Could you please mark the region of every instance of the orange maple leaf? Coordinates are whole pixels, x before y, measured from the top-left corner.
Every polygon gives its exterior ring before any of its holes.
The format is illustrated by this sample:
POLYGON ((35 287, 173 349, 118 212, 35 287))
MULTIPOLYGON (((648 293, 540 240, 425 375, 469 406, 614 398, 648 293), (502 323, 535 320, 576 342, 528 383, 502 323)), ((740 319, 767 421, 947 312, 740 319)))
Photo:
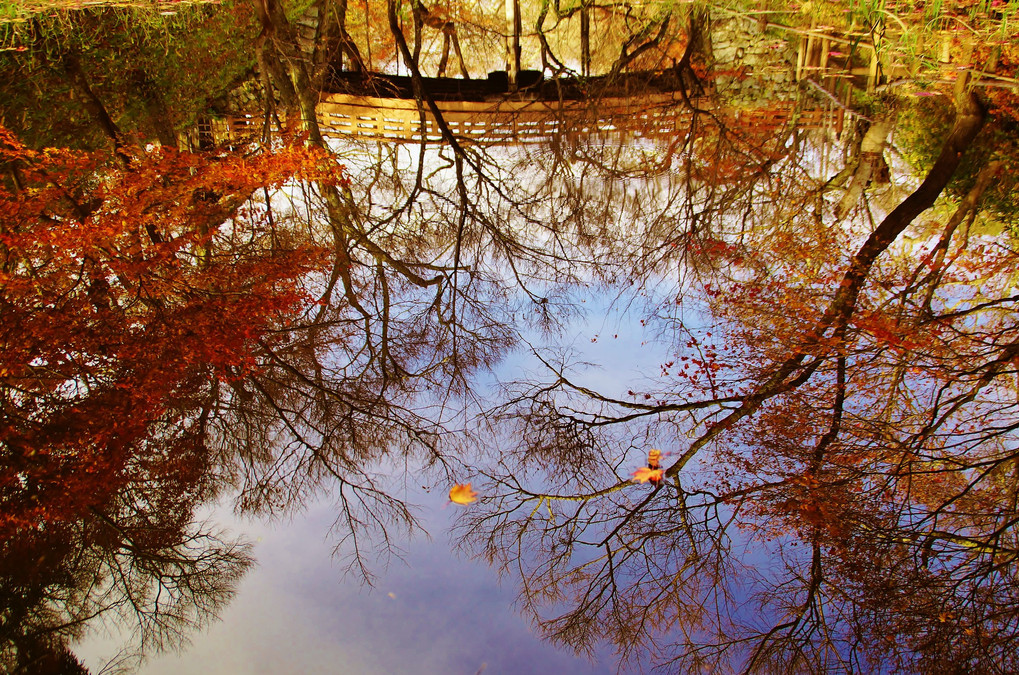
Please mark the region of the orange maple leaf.
POLYGON ((451 502, 463 505, 467 505, 477 500, 478 493, 471 489, 471 483, 465 484, 456 484, 449 490, 449 498, 451 502))
POLYGON ((664 473, 664 469, 653 469, 646 467, 641 467, 633 473, 633 480, 640 483, 649 482, 657 483, 662 480, 664 473))

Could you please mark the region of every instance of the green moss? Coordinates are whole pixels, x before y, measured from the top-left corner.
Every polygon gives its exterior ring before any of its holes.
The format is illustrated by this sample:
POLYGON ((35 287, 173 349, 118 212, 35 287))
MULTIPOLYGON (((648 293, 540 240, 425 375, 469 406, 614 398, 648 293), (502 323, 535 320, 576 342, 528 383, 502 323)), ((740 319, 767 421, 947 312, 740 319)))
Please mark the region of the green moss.
MULTIPOLYGON (((948 195, 955 198, 964 197, 973 186, 980 171, 993 159, 1002 162, 1004 170, 999 179, 993 182, 984 195, 982 206, 1002 225, 1014 230, 1019 222, 1019 187, 1015 178, 1019 170, 1019 144, 1015 134, 1005 129, 992 118, 968 150, 954 177, 946 189, 948 195)), ((895 132, 895 142, 903 158, 920 174, 925 174, 930 169, 941 150, 944 139, 951 129, 955 113, 953 104, 944 96, 914 97, 900 109, 895 132)))

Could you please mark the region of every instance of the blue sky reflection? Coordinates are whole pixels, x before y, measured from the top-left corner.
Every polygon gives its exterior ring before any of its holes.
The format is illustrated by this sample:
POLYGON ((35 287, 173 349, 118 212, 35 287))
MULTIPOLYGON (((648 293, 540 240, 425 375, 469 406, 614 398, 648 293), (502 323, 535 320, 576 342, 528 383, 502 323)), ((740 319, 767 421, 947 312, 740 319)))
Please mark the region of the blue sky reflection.
MULTIPOLYGON (((333 552, 337 537, 329 531, 335 519, 335 504, 327 495, 291 519, 273 523, 235 517, 227 506, 211 514, 211 520, 255 543, 256 566, 246 574, 220 619, 179 651, 154 654, 136 671, 144 675, 168 675, 182 673, 355 673, 359 675, 406 673, 476 674, 509 673, 607 674, 621 672, 610 648, 602 648, 593 661, 556 648, 540 639, 515 609, 516 589, 512 576, 503 580, 483 561, 456 554, 447 532, 461 507, 448 503, 444 485, 424 490, 425 479, 399 475, 394 480, 396 496, 418 507, 416 513, 431 538, 420 535, 398 541, 403 557, 374 567, 375 587, 363 586, 356 574, 347 574, 342 558, 333 552)), ((638 317, 610 311, 592 298, 586 304, 589 321, 578 321, 558 344, 575 354, 575 360, 599 365, 581 369, 583 382, 610 390, 626 386, 641 373, 655 373, 663 357, 661 346, 645 339, 638 317)), ((88 637, 75 651, 93 672, 101 672, 126 642, 124 635, 88 637)), ((503 381, 536 374, 540 365, 522 349, 500 365, 497 375, 503 381)))

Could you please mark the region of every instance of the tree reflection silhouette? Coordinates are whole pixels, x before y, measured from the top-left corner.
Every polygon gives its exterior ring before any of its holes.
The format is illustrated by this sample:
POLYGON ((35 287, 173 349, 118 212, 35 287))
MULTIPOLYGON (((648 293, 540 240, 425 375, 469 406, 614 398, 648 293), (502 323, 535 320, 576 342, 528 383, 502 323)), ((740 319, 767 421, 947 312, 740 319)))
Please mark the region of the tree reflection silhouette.
MULTIPOLYGON (((675 360, 662 365, 666 387, 623 395, 594 391, 551 359, 544 362, 552 377, 547 383, 521 383, 517 396, 491 415, 513 447, 482 468, 481 507, 462 516, 461 545, 521 580, 521 605, 548 638, 584 653, 603 640, 616 645, 621 658, 686 673, 705 668, 721 672, 1007 671, 1016 646, 1014 490, 1009 484, 1015 461, 1015 323, 1011 281, 1015 250, 1005 242, 994 252, 959 233, 959 224, 977 213, 979 196, 999 167, 991 163, 919 261, 889 247, 941 193, 984 122, 983 107, 973 98, 961 101, 955 127, 927 178, 846 254, 794 245, 781 234, 790 226, 780 204, 756 230, 726 236, 718 220, 714 253, 703 257, 695 283, 711 310, 707 329, 687 324, 668 308, 691 298, 666 295, 662 311, 677 339, 675 360), (650 447, 668 448, 662 485, 634 484, 628 475, 646 459, 650 447)), ((810 214, 791 219, 809 228, 810 214)))
MULTIPOLYGON (((641 14, 609 76, 591 85, 590 109, 564 119, 545 146, 494 148, 468 143, 446 127, 421 74, 421 4, 412 7, 415 35, 404 36, 397 2, 386 3, 392 39, 411 74, 420 113, 435 116, 445 143, 401 147, 327 139, 315 110, 339 51, 365 68, 342 9, 325 23, 310 54, 282 0, 253 4, 265 118, 264 138, 195 154, 137 147, 108 124, 118 158, 31 150, 4 134, 3 323, 2 587, 4 667, 29 671, 45 661, 70 663, 66 645, 94 618, 117 614, 134 627, 143 648, 167 646, 215 615, 250 562, 246 547, 193 522, 198 508, 235 489, 240 512, 291 515, 321 493, 335 498, 337 549, 365 581, 416 524, 412 507, 390 490, 385 465, 419 463, 435 484, 471 480, 483 498, 463 511, 462 544, 521 580, 521 607, 551 640, 585 653, 608 640, 625 662, 677 671, 823 672, 889 670, 1005 672, 1016 650, 1016 514, 1014 244, 1007 236, 980 237, 974 227, 981 196, 1002 165, 987 162, 953 213, 931 212, 986 120, 982 101, 967 93, 923 183, 881 217, 869 190, 842 188, 816 164, 824 130, 797 128, 803 99, 744 114, 727 106, 710 68, 710 16, 701 11, 641 14), (658 386, 625 393, 597 390, 540 350, 547 381, 524 381, 493 407, 477 389, 479 378, 533 333, 552 334, 579 312, 578 293, 592 287, 628 298, 643 291, 662 300, 651 312, 676 344, 658 386), (599 121, 598 96, 645 81, 623 71, 672 40, 686 46, 667 72, 686 126, 669 137, 581 134, 599 121), (664 472, 642 485, 630 479, 640 466, 664 472)), ((564 67, 540 26, 543 61, 564 67)))

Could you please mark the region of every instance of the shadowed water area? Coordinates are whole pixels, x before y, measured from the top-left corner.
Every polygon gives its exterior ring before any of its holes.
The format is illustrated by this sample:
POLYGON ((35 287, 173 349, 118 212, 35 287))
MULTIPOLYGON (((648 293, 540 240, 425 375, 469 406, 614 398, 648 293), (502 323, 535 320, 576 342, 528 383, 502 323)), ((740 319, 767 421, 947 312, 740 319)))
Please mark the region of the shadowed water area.
POLYGON ((555 3, 503 0, 425 5, 395 0, 148 2, 0 1, 0 670, 12 673, 638 673, 1012 673, 1019 658, 1019 78, 1019 6, 1006 0, 848 3, 687 2, 555 3))

